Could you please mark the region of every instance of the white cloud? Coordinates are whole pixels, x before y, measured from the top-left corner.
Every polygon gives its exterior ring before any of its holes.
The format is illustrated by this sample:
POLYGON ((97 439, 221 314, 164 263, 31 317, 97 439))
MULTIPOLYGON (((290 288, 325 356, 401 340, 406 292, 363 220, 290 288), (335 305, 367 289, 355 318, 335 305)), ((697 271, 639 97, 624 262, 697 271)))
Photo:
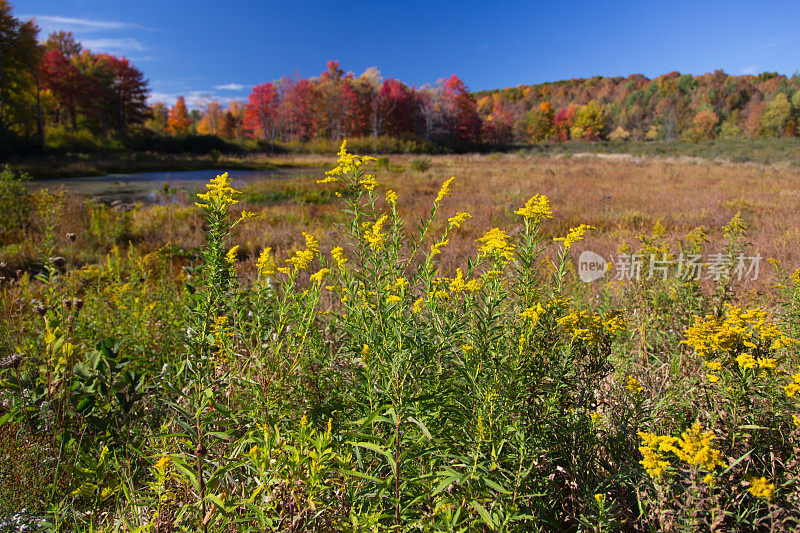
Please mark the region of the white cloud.
POLYGON ((228 83, 230 84, 218 85, 214 86, 214 89, 219 90, 224 90, 239 91, 245 88, 245 86, 241 84, 235 83, 228 83))
POLYGON ((81 43, 84 47, 94 51, 143 51, 147 49, 141 42, 134 38, 100 38, 96 39, 92 39, 82 40, 81 43))
POLYGON ((179 96, 184 96, 187 108, 204 110, 210 101, 215 101, 224 107, 234 100, 243 100, 240 98, 226 96, 206 91, 165 92, 159 92, 155 91, 150 93, 149 100, 150 103, 159 102, 169 105, 174 105, 179 96))
POLYGON ((90 32, 129 29, 150 29, 140 25, 132 23, 117 21, 111 21, 87 19, 68 17, 41 15, 21 15, 21 19, 34 18, 42 30, 46 33, 53 31, 62 30, 85 33, 90 32))

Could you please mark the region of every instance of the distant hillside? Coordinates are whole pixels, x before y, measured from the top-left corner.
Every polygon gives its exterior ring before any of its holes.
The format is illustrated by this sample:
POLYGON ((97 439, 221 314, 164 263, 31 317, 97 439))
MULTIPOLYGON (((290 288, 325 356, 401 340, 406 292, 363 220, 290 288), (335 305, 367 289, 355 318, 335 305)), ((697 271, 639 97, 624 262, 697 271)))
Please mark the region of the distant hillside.
POLYGON ((513 127, 515 137, 537 142, 549 139, 564 140, 570 138, 593 139, 603 138, 622 139, 680 139, 697 140, 719 137, 728 138, 796 136, 800 130, 800 74, 789 77, 775 73, 733 76, 718 70, 713 73, 697 76, 673 72, 651 79, 639 74, 623 77, 595 77, 529 85, 472 93, 477 100, 478 110, 485 123, 495 123, 499 129, 513 127))

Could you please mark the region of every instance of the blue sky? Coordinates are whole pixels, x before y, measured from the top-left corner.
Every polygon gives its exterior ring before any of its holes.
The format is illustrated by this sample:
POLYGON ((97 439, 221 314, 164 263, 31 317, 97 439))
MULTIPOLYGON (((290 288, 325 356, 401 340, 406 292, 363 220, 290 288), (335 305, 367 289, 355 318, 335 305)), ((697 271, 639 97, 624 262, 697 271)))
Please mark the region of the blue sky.
POLYGON ((650 77, 672 71, 701 74, 720 68, 731 74, 776 71, 790 75, 800 69, 800 34, 795 30, 800 13, 799 2, 655 2, 648 0, 636 2, 438 1, 349 1, 345 2, 232 0, 218 1, 11 0, 16 16, 37 19, 44 35, 58 29, 71 30, 89 49, 127 56, 150 80, 153 100, 172 102, 180 94, 196 106, 206 97, 219 100, 245 99, 252 85, 294 74, 305 77, 319 75, 328 59, 338 59, 345 70, 358 74, 375 65, 383 75, 419 86, 456 73, 473 91, 579 77, 643 74, 650 77))

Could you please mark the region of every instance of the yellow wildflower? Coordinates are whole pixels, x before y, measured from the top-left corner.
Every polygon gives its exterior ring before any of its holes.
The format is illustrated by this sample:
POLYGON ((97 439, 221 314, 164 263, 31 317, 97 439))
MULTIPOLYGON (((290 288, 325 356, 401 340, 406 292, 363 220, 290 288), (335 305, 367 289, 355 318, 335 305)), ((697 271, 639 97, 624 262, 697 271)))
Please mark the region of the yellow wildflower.
POLYGON ((549 203, 549 199, 543 195, 535 195, 531 198, 530 198, 523 208, 521 208, 514 212, 528 220, 532 219, 534 223, 546 218, 553 218, 549 203))
POLYGON ((343 251, 343 247, 336 247, 331 250, 331 255, 336 262, 337 266, 341 267, 344 263, 348 261, 348 260, 343 251))
POLYGON ((453 196, 451 191, 453 182, 456 177, 452 177, 444 182, 435 200, 435 204, 440 204, 443 199, 448 196, 453 196))
POLYGON ((756 365, 756 360, 751 354, 747 353, 742 353, 736 357, 736 361, 741 369, 753 369, 756 365))
POLYGON ((271 255, 271 247, 266 247, 261 253, 257 261, 257 271, 260 276, 267 277, 271 275, 275 269, 275 265, 271 255))
POLYGON ((365 176, 359 181, 359 185, 360 185, 365 189, 371 192, 371 191, 380 184, 376 180, 376 175, 370 174, 365 176))
POLYGON ((480 238, 476 242, 484 243, 479 248, 479 253, 483 256, 498 254, 502 256, 507 260, 511 259, 514 246, 507 242, 508 236, 506 233, 498 228, 493 228, 487 232, 480 238))
POLYGON ((381 250, 384 246, 385 233, 382 233, 383 226, 388 219, 388 215, 384 215, 374 223, 371 230, 367 231, 365 237, 373 250, 381 250))
POLYGON ((594 495, 594 498, 599 506, 601 507, 604 505, 606 497, 605 494, 599 493, 594 495))
POLYGON ((421 312, 422 310, 422 306, 424 302, 424 298, 418 298, 414 303, 412 309, 413 313, 417 314, 421 312))
POLYGON ((535 307, 527 308, 521 313, 520 312, 520 317, 524 318, 530 321, 531 324, 535 325, 538 321, 541 315, 545 313, 545 308, 540 304, 542 303, 537 303, 535 307))
POLYGON ((767 482, 765 476, 760 478, 753 478, 750 480, 751 486, 747 489, 753 496, 759 499, 768 500, 771 498, 775 489, 775 485, 767 482))
POLYGON ((596 228, 592 226, 584 224, 579 225, 581 226, 575 227, 570 229, 568 235, 565 237, 554 238, 554 241, 563 241, 564 248, 568 249, 575 243, 583 239, 586 231, 595 230, 596 228))
POLYGON ((598 423, 603 417, 603 414, 597 411, 595 411, 590 414, 591 421, 594 423, 598 423))
POLYGON ((459 228, 467 219, 473 218, 469 213, 463 212, 458 212, 453 216, 448 219, 448 228, 451 229, 459 228))
POLYGON ((681 438, 677 440, 678 447, 674 451, 678 457, 690 465, 698 466, 708 471, 713 471, 717 466, 725 467, 720 451, 712 442, 717 438, 712 431, 704 430, 699 421, 695 421, 691 428, 681 434, 681 438))
POLYGON ((237 254, 238 250, 240 247, 239 245, 235 245, 227 252, 226 256, 226 260, 230 265, 234 265, 236 263, 237 259, 237 254))
POLYGON ((312 235, 303 231, 302 235, 304 236, 306 243, 306 248, 311 251, 315 253, 319 251, 319 241, 312 235))
POLYGON ((390 304, 396 303, 402 301, 401 297, 397 295, 389 295, 387 298, 387 302, 390 304))
POLYGON ((397 193, 393 190, 388 190, 385 194, 385 198, 387 203, 393 207, 395 208, 398 197, 397 193))
POLYGON ((449 243, 449 239, 444 239, 444 240, 438 243, 431 245, 431 256, 434 256, 441 253, 441 249, 444 247, 449 243))
POLYGON ((788 385, 784 386, 785 391, 788 397, 792 397, 800 391, 800 371, 792 376, 793 382, 788 385))
POLYGON ((716 375, 711 374, 707 374, 707 377, 710 383, 715 383, 719 381, 720 377, 716 375))
POLYGON ((309 280, 316 284, 321 283, 322 279, 330 273, 330 269, 326 268, 322 268, 316 273, 311 275, 309 280))
MULTIPOLYGON (((295 267, 296 271, 307 269, 314 257, 313 251, 307 249, 297 251, 294 255, 286 260, 286 262, 295 267)), ((277 270, 281 271, 280 269, 277 270)))
POLYGON ((197 206, 205 209, 224 209, 238 202, 237 197, 242 193, 231 186, 228 174, 227 172, 210 180, 210 182, 207 186, 208 191, 197 195, 203 202, 196 203, 197 206))
POLYGON ((638 392, 643 392, 644 388, 638 380, 630 375, 626 385, 627 390, 638 392))

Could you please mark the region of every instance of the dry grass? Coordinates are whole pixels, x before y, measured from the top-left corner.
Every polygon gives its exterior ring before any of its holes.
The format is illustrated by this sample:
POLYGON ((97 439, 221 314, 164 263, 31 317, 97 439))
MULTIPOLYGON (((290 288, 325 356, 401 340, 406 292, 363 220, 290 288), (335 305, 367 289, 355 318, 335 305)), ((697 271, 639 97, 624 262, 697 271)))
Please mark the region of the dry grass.
MULTIPOLYGON (((621 244, 628 242, 634 250, 638 247, 637 234, 650 234, 658 221, 664 227, 667 240, 675 243, 694 227, 705 226, 711 241, 708 251, 721 251, 720 229, 739 211, 746 222, 753 253, 758 252, 764 258, 775 258, 793 270, 800 255, 800 219, 796 216, 800 202, 800 182, 797 171, 749 164, 724 164, 694 160, 635 158, 631 156, 554 158, 508 154, 432 156, 429 171, 413 172, 411 163, 417 156, 391 156, 389 170, 379 171, 379 181, 399 193, 399 206, 407 220, 418 220, 427 212, 443 181, 455 175, 454 197, 447 200, 442 220, 460 210, 474 215, 447 248, 442 263, 447 268, 461 263, 474 252, 475 240, 493 226, 512 231, 519 223, 513 212, 535 193, 549 196, 556 217, 543 225, 548 237, 563 235, 572 226, 585 223, 598 227, 576 250, 591 249, 607 257, 616 253, 621 244)), ((278 255, 285 254, 302 241, 301 231, 311 231, 330 247, 337 244, 338 201, 329 195, 316 196, 327 187, 316 183, 316 173, 310 168, 309 176, 295 181, 267 180, 246 189, 256 201, 243 201, 242 208, 261 212, 263 216, 242 226, 235 234, 246 272, 263 246, 272 246, 278 255)), ((201 244, 203 236, 199 215, 182 206, 144 206, 132 213, 131 235, 123 236, 148 249, 170 244, 190 249, 201 244)), ((70 215, 64 218, 62 231, 78 233, 80 245, 88 221, 78 201, 70 199, 65 206, 70 215)), ((273 161, 279 164, 319 165, 319 176, 332 162, 328 156, 297 155, 273 161)), ((752 289, 763 289, 771 280, 764 273, 752 289)), ((78 246, 82 256, 73 258, 79 262, 89 260, 90 252, 78 246)), ((764 261, 762 270, 770 270, 764 261)))

